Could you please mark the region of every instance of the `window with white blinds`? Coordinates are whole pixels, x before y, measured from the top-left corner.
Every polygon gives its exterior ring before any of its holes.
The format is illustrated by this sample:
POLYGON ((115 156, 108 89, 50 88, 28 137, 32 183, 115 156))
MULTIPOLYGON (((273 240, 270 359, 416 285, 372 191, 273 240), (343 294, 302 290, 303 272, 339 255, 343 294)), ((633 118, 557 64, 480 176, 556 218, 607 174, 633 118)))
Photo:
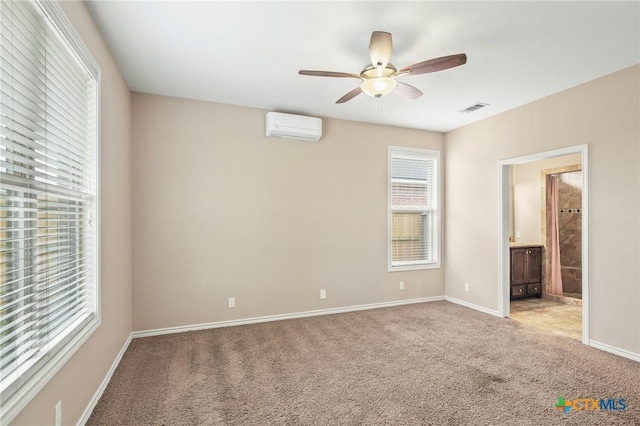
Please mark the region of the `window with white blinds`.
POLYGON ((0 371, 0 402, 4 421, 16 413, 99 324, 98 281, 97 109, 99 70, 73 33, 58 5, 52 2, 8 1, 1 0, 0 5, 0 371))
POLYGON ((412 148, 388 147, 389 191, 389 270, 421 269, 439 267, 439 215, 439 151, 412 148))

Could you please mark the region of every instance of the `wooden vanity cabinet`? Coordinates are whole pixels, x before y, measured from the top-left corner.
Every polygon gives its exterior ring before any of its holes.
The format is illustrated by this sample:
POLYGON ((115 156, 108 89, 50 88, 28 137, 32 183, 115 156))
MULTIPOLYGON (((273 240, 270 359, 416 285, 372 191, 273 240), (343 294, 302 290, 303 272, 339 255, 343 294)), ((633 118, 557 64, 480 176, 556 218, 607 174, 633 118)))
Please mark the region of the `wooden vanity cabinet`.
POLYGON ((540 298, 542 294, 542 246, 520 246, 510 248, 510 275, 511 299, 535 296, 540 298))

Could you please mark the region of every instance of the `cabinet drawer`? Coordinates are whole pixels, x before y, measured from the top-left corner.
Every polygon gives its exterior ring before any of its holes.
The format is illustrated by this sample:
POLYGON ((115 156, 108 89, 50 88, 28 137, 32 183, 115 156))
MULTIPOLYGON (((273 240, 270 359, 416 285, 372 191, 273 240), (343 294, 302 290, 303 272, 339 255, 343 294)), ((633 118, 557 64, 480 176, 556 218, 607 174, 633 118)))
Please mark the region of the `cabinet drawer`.
POLYGON ((536 283, 532 284, 528 284, 527 287, 527 294, 530 295, 537 295, 541 294, 541 283, 536 283))
POLYGON ((511 296, 512 298, 519 297, 523 297, 527 295, 527 285, 517 285, 511 287, 511 296))

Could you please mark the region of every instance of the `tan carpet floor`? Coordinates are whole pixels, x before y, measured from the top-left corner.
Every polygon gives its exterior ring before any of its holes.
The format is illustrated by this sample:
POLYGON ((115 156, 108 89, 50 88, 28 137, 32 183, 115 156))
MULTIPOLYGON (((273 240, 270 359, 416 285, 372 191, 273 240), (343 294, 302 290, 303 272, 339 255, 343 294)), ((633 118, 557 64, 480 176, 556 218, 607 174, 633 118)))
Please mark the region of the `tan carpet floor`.
POLYGON ((576 340, 548 333, 508 319, 501 319, 447 302, 432 302, 413 305, 144 338, 133 340, 87 424, 92 425, 472 425, 640 425, 640 363, 587 347, 576 340), (555 407, 560 396, 570 400, 581 398, 625 398, 626 409, 613 411, 570 410, 567 414, 555 407))

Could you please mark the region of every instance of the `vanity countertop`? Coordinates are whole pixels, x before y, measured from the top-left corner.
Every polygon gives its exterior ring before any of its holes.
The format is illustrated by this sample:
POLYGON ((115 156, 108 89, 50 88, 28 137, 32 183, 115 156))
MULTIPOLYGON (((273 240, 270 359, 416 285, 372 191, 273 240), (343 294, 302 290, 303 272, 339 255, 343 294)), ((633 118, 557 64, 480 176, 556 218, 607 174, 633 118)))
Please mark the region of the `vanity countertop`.
POLYGON ((544 244, 536 243, 514 242, 510 242, 509 245, 509 247, 517 248, 520 247, 542 247, 543 245, 544 244))

